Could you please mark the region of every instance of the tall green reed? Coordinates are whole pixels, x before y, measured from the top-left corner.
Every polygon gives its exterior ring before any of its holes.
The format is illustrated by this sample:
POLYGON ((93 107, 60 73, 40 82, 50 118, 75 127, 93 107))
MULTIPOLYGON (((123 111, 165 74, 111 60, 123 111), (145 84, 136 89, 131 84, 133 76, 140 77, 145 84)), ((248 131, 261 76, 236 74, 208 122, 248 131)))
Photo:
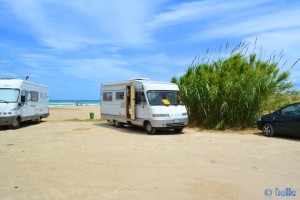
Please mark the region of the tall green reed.
POLYGON ((280 59, 282 59, 282 52, 278 55, 271 55, 268 59, 264 60, 262 58, 264 54, 261 47, 259 54, 254 53, 249 53, 249 44, 240 43, 229 52, 228 44, 227 42, 224 55, 221 55, 221 47, 219 51, 219 56, 224 58, 213 59, 208 49, 200 64, 195 64, 199 57, 195 59, 184 75, 179 78, 173 77, 171 82, 178 84, 183 99, 187 107, 190 120, 190 122, 208 128, 216 129, 220 130, 226 128, 238 128, 242 129, 253 125, 257 118, 270 103, 276 104, 278 106, 288 102, 288 100, 282 93, 293 87, 292 82, 288 81, 290 75, 289 71, 282 72, 278 66, 280 59), (272 102, 271 97, 276 101, 272 102), (274 98, 280 96, 281 94, 281 98, 274 98))

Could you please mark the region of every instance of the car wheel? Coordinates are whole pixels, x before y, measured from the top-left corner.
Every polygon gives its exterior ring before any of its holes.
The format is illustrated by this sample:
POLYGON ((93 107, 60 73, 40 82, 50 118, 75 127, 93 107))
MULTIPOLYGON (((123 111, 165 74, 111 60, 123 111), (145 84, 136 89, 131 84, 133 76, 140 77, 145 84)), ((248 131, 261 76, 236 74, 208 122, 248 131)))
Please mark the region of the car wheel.
POLYGON ((174 132, 179 134, 183 132, 183 128, 176 128, 175 127, 174 132))
POLYGON ((13 129, 16 129, 20 127, 20 119, 18 118, 16 118, 11 125, 12 130, 13 129))
POLYGON ((150 122, 147 122, 145 125, 145 129, 147 133, 152 135, 156 133, 156 129, 154 128, 153 127, 150 122))
POLYGON ((265 123, 262 127, 262 131, 265 136, 270 137, 274 136, 275 134, 273 126, 269 123, 265 123))
POLYGON ((119 122, 116 120, 114 120, 114 123, 115 127, 119 128, 123 127, 123 123, 119 122))

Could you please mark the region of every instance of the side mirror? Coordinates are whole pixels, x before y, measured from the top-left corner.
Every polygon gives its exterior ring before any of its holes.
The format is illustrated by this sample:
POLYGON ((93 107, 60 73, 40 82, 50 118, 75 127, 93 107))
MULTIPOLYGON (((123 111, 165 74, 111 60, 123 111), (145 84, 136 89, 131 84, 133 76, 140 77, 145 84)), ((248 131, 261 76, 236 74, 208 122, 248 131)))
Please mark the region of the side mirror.
POLYGON ((23 96, 22 94, 21 99, 21 103, 23 103, 24 105, 25 99, 25 95, 23 96))

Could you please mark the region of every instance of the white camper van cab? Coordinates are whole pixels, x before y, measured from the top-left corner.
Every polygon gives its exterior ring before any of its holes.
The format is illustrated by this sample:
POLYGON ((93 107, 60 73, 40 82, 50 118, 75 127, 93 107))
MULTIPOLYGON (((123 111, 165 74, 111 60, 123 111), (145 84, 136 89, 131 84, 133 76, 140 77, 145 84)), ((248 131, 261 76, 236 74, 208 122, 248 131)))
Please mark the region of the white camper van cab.
POLYGON ((18 128, 21 122, 28 121, 34 121, 38 123, 41 119, 49 116, 49 111, 48 107, 49 103, 48 91, 48 87, 40 84, 33 83, 28 81, 17 79, 5 79, 1 78, 0 81, 0 126, 8 125, 12 128, 18 128))
POLYGON ((181 100, 178 86, 176 84, 163 82, 152 82, 144 78, 139 78, 121 82, 105 83, 101 84, 101 118, 106 119, 109 121, 113 121, 116 127, 120 127, 126 124, 140 126, 144 126, 148 134, 155 134, 157 129, 174 129, 174 132, 181 133, 183 129, 188 123, 188 118, 187 111, 181 100))

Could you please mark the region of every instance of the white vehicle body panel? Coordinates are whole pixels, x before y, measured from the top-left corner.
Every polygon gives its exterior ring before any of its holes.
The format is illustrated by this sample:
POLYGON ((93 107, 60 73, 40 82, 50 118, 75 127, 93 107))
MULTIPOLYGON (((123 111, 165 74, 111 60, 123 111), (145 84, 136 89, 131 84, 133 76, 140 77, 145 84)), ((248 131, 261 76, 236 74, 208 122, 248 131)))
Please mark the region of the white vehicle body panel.
POLYGON ((17 79, 0 79, 0 125, 11 125, 12 121, 17 118, 21 121, 20 122, 31 120, 36 120, 50 116, 49 115, 49 94, 48 87, 40 84, 33 83, 28 81, 17 79), (16 96, 11 96, 13 90, 16 96))

